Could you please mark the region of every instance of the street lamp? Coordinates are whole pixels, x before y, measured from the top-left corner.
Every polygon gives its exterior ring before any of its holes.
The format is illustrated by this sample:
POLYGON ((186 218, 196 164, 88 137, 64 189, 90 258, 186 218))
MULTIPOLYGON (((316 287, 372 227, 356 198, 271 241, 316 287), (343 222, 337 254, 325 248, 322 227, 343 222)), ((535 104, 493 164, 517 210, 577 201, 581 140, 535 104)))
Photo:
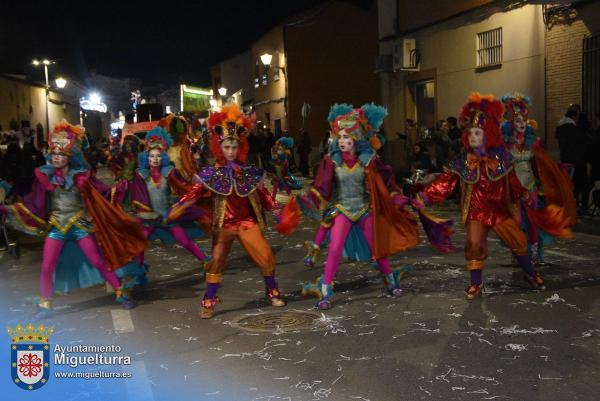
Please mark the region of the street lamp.
POLYGON ((260 56, 261 62, 262 62, 264 66, 270 66, 270 65, 272 61, 272 54, 268 53, 265 53, 260 56))
MULTIPOLYGON (((38 66, 43 65, 45 74, 46 92, 46 134, 48 134, 50 129, 49 126, 49 92, 50 88, 48 76, 48 66, 55 63, 47 59, 43 59, 42 61, 35 59, 33 61, 33 65, 38 66)), ((65 83, 66 85, 66 80, 65 83)))
POLYGON ((218 90, 219 95, 224 96, 226 96, 227 92, 227 89, 224 87, 220 87, 218 90))
POLYGON ((101 103, 101 99, 100 95, 96 92, 94 92, 90 94, 90 101, 94 104, 96 104, 101 103))
POLYGON ((58 77, 55 81, 57 87, 61 89, 62 89, 66 86, 67 82, 67 80, 62 77, 58 77))

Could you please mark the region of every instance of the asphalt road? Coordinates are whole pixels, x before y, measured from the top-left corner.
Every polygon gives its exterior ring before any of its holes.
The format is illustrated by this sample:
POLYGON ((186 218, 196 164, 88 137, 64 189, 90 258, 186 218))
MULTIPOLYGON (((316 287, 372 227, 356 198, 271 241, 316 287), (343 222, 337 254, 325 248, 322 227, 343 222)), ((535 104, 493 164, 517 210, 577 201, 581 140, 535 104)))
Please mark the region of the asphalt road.
MULTIPOLYGON (((541 269, 549 288, 544 292, 529 291, 506 249, 502 248, 495 236, 490 235, 490 254, 484 276, 488 292, 483 298, 467 302, 462 292, 468 281, 461 250, 465 234, 459 226, 455 240, 458 250, 443 256, 426 243, 392 258, 394 268, 410 263, 416 269, 402 282, 408 293, 398 300, 384 295, 381 277, 368 264, 346 263, 340 266, 333 309, 321 314, 312 310, 315 298, 302 298, 299 285, 320 275, 322 267, 311 270, 302 265, 302 242, 313 237, 317 225, 309 221, 286 239, 270 230, 266 234, 276 253, 278 282, 289 304, 284 308, 273 308, 262 301, 264 289, 258 269, 252 265, 239 244, 235 244, 219 295, 222 301, 213 320, 201 320, 197 314, 204 287, 198 262, 181 247, 153 243, 147 253, 151 282, 139 298, 139 306, 131 311, 121 311, 103 285, 56 298, 56 315, 44 322, 57 330, 49 342, 64 345, 114 344, 122 347, 121 355, 131 356, 131 364, 118 368, 133 375, 130 379, 65 380, 53 377, 44 388, 28 393, 13 385, 5 368, 0 386, 8 400, 47 399, 52 390, 64 400, 263 400, 267 401, 334 400, 598 400, 600 392, 600 304, 599 237, 577 233, 572 241, 559 241, 547 249, 547 260, 552 264, 541 269)), ((0 253, 0 312, 5 327, 29 321, 36 297, 41 253, 39 241, 23 242, 21 259, 0 253)), ((456 214, 453 205, 437 210, 444 215, 456 214)), ((69 369, 53 365, 54 371, 69 369)), ((201 244, 209 249, 208 238, 201 244)))

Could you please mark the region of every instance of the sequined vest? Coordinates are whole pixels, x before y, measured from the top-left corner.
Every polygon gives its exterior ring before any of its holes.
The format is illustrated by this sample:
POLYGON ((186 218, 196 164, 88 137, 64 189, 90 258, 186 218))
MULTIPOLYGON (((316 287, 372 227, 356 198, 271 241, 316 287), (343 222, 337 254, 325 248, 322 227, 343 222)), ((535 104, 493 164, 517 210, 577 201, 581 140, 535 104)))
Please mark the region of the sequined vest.
POLYGON ((520 182, 523 187, 529 190, 533 189, 535 185, 535 177, 532 164, 533 154, 532 150, 528 149, 519 150, 515 147, 511 147, 510 151, 513 156, 514 160, 514 166, 515 172, 520 182))
POLYGON ((337 189, 337 201, 336 208, 352 221, 356 221, 362 217, 369 208, 369 195, 366 190, 365 179, 365 169, 358 161, 351 169, 344 163, 335 166, 335 170, 337 189))
POLYGON ((74 186, 68 189, 56 186, 50 197, 50 214, 49 223, 63 232, 68 231, 73 224, 88 224, 87 214, 84 207, 84 203, 79 189, 74 186))
POLYGON ((156 213, 165 216, 169 208, 169 202, 170 188, 167 179, 161 175, 160 180, 158 184, 154 182, 150 175, 146 180, 146 184, 152 209, 156 213))

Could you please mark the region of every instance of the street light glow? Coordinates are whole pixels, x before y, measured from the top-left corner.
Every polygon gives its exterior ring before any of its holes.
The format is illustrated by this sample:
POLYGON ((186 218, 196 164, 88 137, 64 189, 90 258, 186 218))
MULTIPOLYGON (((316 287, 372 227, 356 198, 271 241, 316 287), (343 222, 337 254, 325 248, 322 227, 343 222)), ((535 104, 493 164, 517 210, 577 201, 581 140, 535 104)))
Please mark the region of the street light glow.
POLYGON ((270 66, 272 59, 272 54, 268 53, 265 53, 260 56, 260 58, 262 63, 266 66, 270 66))
POLYGON ((36 66, 40 65, 40 62, 37 60, 33 60, 32 64, 36 66))
POLYGON ((55 81, 57 87, 61 89, 65 87, 67 83, 67 80, 62 77, 58 77, 55 81))
POLYGON ((224 87, 222 87, 218 89, 218 91, 219 95, 224 96, 226 96, 227 92, 227 89, 224 87))
POLYGON ((96 104, 101 102, 101 98, 99 94, 95 92, 90 94, 90 100, 92 103, 96 103, 96 104))
POLYGON ((49 65, 52 63, 47 59, 45 59, 41 62, 45 65, 49 65))

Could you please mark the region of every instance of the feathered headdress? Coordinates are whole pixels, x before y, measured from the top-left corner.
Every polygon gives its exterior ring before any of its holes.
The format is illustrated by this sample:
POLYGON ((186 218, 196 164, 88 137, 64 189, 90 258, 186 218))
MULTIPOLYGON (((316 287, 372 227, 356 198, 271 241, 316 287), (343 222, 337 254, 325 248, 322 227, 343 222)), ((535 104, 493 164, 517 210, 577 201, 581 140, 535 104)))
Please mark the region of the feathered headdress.
POLYGON ((503 139, 506 143, 515 143, 514 128, 513 122, 517 116, 521 116, 525 120, 526 124, 523 143, 528 149, 539 141, 539 140, 534 131, 537 129, 537 121, 528 119, 530 102, 530 98, 519 94, 501 96, 501 99, 505 107, 505 121, 501 124, 501 128, 503 139))
POLYGON ((502 138, 500 134, 500 123, 504 112, 504 108, 501 102, 493 95, 482 95, 478 92, 474 92, 469 95, 466 103, 462 108, 459 117, 460 124, 463 129, 463 142, 468 149, 468 140, 467 136, 469 128, 475 127, 480 128, 484 131, 486 142, 486 146, 489 148, 499 147, 502 143, 502 138))
POLYGON ((133 134, 126 134, 128 135, 124 135, 121 139, 121 149, 125 143, 126 142, 130 142, 134 148, 135 151, 138 151, 141 141, 139 137, 133 134))
POLYGON ((335 104, 331 107, 328 119, 333 133, 337 136, 343 130, 351 135, 355 141, 362 140, 373 142, 372 145, 377 149, 382 145, 376 133, 379 129, 388 113, 384 107, 372 103, 363 105, 361 108, 355 109, 349 104, 335 104))
POLYGON ((87 139, 85 135, 85 129, 78 125, 73 125, 64 120, 57 124, 56 124, 54 128, 50 133, 48 137, 48 142, 50 150, 58 149, 62 152, 68 155, 71 155, 73 151, 80 151, 87 143, 87 139))
POLYGON ((159 121, 158 125, 166 130, 171 136, 173 140, 176 145, 182 144, 186 139, 187 134, 188 130, 188 124, 184 117, 178 116, 172 113, 171 113, 159 121))
POLYGON ((294 139, 291 137, 280 137, 276 142, 276 144, 280 145, 287 149, 292 149, 294 146, 294 139))
POLYGON ((239 142, 241 138, 246 136, 252 129, 255 123, 254 119, 245 115, 237 104, 227 104, 222 107, 221 112, 212 112, 208 119, 208 128, 210 132, 218 137, 219 142, 223 142, 225 140, 235 140, 239 142))
POLYGON ((520 94, 516 94, 510 95, 505 95, 501 97, 501 100, 504 105, 505 109, 505 118, 508 120, 514 120, 518 115, 522 116, 524 120, 527 120, 529 111, 530 98, 524 96, 520 94))
POLYGON ((149 151, 153 149, 158 149, 162 152, 166 152, 173 143, 173 141, 170 135, 164 128, 158 126, 147 132, 146 136, 144 141, 146 145, 146 150, 149 151))

